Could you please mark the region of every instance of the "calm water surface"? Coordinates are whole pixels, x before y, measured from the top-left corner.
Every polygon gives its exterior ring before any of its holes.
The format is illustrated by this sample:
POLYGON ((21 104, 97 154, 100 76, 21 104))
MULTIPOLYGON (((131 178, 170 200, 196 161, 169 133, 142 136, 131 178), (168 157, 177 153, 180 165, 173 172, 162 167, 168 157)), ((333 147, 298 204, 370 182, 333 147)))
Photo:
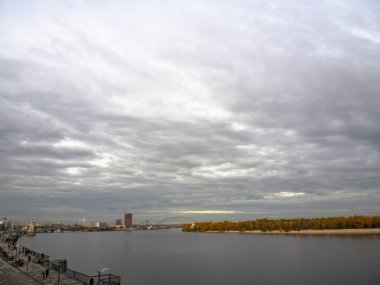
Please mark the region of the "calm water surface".
POLYGON ((135 285, 208 284, 279 284, 283 285, 306 284, 380 284, 380 235, 352 236, 304 236, 282 235, 225 234, 183 233, 179 230, 155 230, 149 231, 115 232, 96 232, 50 233, 38 234, 34 237, 24 237, 19 240, 19 244, 49 255, 53 258, 67 258, 69 268, 90 275, 96 274, 96 270, 109 267, 108 273, 122 276, 122 284, 135 285))

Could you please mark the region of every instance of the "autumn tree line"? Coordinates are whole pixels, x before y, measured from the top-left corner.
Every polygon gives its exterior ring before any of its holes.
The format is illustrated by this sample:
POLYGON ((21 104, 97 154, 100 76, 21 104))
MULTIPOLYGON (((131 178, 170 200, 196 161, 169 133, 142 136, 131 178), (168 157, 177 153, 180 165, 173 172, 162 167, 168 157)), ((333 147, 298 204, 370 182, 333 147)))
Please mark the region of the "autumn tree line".
POLYGON ((251 221, 231 222, 227 221, 221 222, 199 222, 191 224, 187 223, 183 224, 183 231, 188 232, 203 232, 210 231, 214 232, 237 231, 241 232, 248 231, 283 231, 288 232, 288 231, 311 230, 336 229, 357 229, 380 228, 380 216, 352 216, 348 217, 339 217, 317 218, 306 218, 284 219, 258 219, 251 221))

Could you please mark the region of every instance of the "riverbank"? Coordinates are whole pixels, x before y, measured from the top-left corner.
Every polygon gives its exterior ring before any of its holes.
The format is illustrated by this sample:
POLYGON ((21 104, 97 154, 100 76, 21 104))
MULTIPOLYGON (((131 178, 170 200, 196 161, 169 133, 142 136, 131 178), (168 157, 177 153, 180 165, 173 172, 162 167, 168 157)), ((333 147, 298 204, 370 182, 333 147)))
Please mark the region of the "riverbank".
POLYGON ((261 219, 242 221, 205 222, 199 222, 183 224, 183 231, 186 232, 238 232, 243 232, 247 233, 251 232, 255 233, 268 232, 276 234, 283 233, 299 234, 301 232, 311 234, 342 234, 373 233, 377 233, 378 229, 380 229, 380 216, 358 216, 343 217, 328 217, 277 219, 269 219, 265 218, 261 219))
POLYGON ((277 231, 279 230, 271 231, 263 231, 259 230, 251 231, 204 231, 207 233, 220 233, 255 234, 275 234, 298 235, 353 235, 380 234, 380 228, 374 228, 370 229, 334 229, 314 230, 310 230, 288 231, 277 231))

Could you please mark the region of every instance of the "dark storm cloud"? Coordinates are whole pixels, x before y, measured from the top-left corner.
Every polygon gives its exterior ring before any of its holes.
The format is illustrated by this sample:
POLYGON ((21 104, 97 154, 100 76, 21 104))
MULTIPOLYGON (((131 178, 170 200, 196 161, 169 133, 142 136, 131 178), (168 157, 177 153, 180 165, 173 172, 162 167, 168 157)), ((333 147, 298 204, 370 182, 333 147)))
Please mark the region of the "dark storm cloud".
POLYGON ((182 214, 198 219, 250 218, 260 216, 318 215, 348 213, 354 209, 376 213, 379 200, 380 174, 380 95, 380 69, 378 3, 373 1, 324 1, 316 3, 308 1, 248 1, 133 2, 127 3, 32 3, 22 6, 9 2, 0 4, 0 179, 1 215, 22 220, 31 216, 39 219, 76 220, 83 218, 112 219, 121 216, 124 211, 132 211, 142 219, 182 214))

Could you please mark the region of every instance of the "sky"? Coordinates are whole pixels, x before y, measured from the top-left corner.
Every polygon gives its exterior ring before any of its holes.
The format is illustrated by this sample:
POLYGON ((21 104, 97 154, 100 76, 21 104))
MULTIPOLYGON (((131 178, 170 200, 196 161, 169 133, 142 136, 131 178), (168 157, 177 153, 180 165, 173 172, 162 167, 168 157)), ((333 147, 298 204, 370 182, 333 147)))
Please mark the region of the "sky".
POLYGON ((83 219, 112 221, 127 212, 133 213, 135 222, 156 221, 170 217, 181 217, 185 220, 245 220, 263 217, 335 216, 359 214, 380 215, 380 2, 376 0, 337 0, 333 1, 289 0, 234 0, 20 1, 0 0, 0 216, 22 222, 34 217, 39 221, 77 221, 83 219))

